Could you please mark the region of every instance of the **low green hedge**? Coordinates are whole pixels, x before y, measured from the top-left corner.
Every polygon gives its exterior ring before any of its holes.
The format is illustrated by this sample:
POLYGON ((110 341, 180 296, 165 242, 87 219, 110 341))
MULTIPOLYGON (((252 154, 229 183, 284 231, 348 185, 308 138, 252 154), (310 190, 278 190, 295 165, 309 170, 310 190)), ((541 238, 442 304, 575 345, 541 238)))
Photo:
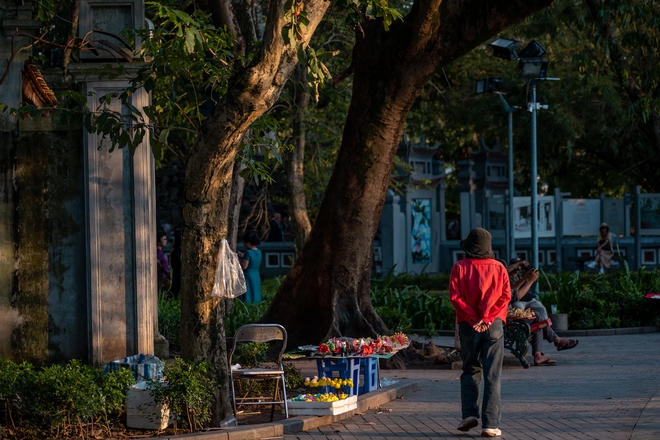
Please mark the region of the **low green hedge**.
POLYGON ((660 325, 660 312, 651 308, 644 298, 646 294, 660 291, 660 271, 647 271, 643 268, 637 271, 631 271, 625 262, 622 270, 603 275, 587 274, 578 271, 553 274, 543 274, 539 280, 540 298, 549 311, 554 303, 560 313, 567 313, 571 329, 615 328, 660 325))
MULTIPOLYGON (((0 424, 3 428, 2 438, 14 439, 77 438, 96 438, 102 431, 103 437, 112 438, 113 425, 120 425, 125 408, 126 395, 129 387, 135 383, 133 373, 127 369, 120 369, 109 373, 74 360, 65 365, 55 365, 38 369, 26 362, 18 364, 10 360, 0 360, 0 424)), ((210 410, 217 385, 210 378, 210 369, 206 363, 193 363, 179 359, 166 363, 164 370, 165 382, 151 382, 152 393, 157 401, 167 403, 176 416, 175 427, 180 426, 191 432, 202 428, 210 419, 210 410)))
POLYGON ((25 362, 18 364, 6 359, 0 361, 0 423, 5 429, 5 435, 9 438, 35 439, 72 436, 88 438, 91 430, 100 428, 109 433, 112 420, 118 419, 123 410, 127 390, 134 382, 131 370, 122 369, 108 373, 74 360, 65 365, 58 365, 37 369, 25 362))

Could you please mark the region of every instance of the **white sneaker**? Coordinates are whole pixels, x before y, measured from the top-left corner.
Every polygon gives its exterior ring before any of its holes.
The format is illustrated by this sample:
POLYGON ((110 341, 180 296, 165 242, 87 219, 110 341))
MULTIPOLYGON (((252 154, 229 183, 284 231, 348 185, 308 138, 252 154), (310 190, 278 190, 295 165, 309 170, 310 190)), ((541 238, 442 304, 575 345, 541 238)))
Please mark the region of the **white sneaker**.
POLYGON ((599 274, 604 274, 605 272, 604 268, 601 267, 599 271, 599 274))
POLYGON ((478 421, 477 417, 471 416, 469 418, 463 419, 457 428, 460 431, 467 432, 478 425, 478 421))
POLYGON ((500 437, 502 434, 501 430, 497 428, 490 428, 486 429, 482 429, 481 437, 500 437))

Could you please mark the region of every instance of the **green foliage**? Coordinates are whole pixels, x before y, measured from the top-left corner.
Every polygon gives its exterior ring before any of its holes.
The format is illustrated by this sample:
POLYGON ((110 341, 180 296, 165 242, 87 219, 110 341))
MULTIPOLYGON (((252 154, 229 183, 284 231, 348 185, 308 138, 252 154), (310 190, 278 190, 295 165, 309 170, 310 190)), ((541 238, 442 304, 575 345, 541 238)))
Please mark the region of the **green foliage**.
POLYGON ((300 370, 293 364, 284 364, 285 380, 286 385, 287 389, 295 390, 304 386, 304 378, 303 378, 300 370))
POLYGON ((165 337, 169 341, 175 344, 179 345, 179 337, 181 314, 181 301, 180 297, 170 297, 164 292, 159 292, 158 297, 158 323, 159 333, 165 337))
POLYGON ((178 417, 175 422, 175 426, 180 421, 183 427, 191 432, 202 429, 211 419, 211 411, 214 391, 217 385, 210 378, 210 366, 204 362, 189 362, 178 358, 173 362, 166 364, 164 370, 165 382, 149 381, 150 388, 156 402, 166 404, 178 417))
MULTIPOLYGON (((240 364, 242 368, 263 368, 268 359, 269 343, 260 343, 252 342, 250 343, 242 343, 238 345, 232 359, 232 364, 240 364)), ((241 380, 234 383, 238 394, 246 397, 269 396, 273 396, 275 384, 273 380, 265 380, 261 381, 253 380, 241 380)), ((284 364, 285 386, 291 390, 296 390, 304 385, 304 380, 300 371, 294 364, 284 364)))
POLYGON ((244 368, 257 368, 259 365, 267 360, 267 355, 268 343, 251 342, 245 343, 238 344, 232 358, 232 364, 239 364, 244 368))
POLYGON ((376 306, 375 309, 376 312, 391 331, 396 332, 410 333, 412 326, 411 320, 405 311, 393 306, 376 306))
MULTIPOLYGON (((548 50, 549 76, 562 79, 541 83, 537 89, 539 103, 549 104, 549 109, 538 112, 538 165, 541 183, 547 183, 550 195, 556 187, 571 191, 574 197, 598 198, 601 192, 620 197, 627 187, 640 184, 648 191, 659 191, 658 167, 654 159, 656 150, 649 138, 646 120, 651 109, 659 109, 660 103, 653 93, 660 81, 660 65, 657 61, 660 48, 660 30, 657 18, 657 3, 640 1, 625 2, 618 0, 601 2, 603 16, 611 20, 614 33, 632 74, 645 96, 633 105, 627 91, 627 81, 621 81, 610 59, 611 44, 599 37, 599 28, 582 2, 558 0, 554 5, 508 29, 501 36, 521 41, 521 49, 534 38, 548 50), (590 179, 574 179, 576 175, 590 176, 590 179)), ((407 119, 405 132, 413 136, 425 135, 429 143, 442 142, 441 155, 447 166, 457 170, 456 164, 467 148, 480 149, 477 139, 484 137, 491 148, 500 140, 504 151, 507 137, 507 116, 498 98, 492 94, 475 95, 474 89, 475 80, 491 76, 503 77, 507 86, 505 97, 509 104, 524 109, 529 95, 528 85, 518 77, 517 64, 493 57, 491 48, 484 43, 439 72, 421 92, 407 119)), ((514 114, 515 187, 522 195, 529 194, 530 179, 528 145, 530 137, 529 113, 519 109, 514 114)), ((448 197, 453 197, 456 181, 448 179, 448 197)))
POLYGON ((430 294, 421 291, 418 285, 410 285, 402 288, 373 286, 371 292, 372 304, 381 317, 391 330, 420 329, 431 335, 435 334, 436 330, 453 328, 455 321, 455 313, 446 296, 438 294, 430 294))
POLYGON ((447 291, 449 284, 449 274, 444 273, 436 274, 430 274, 422 270, 421 274, 411 273, 400 273, 393 276, 394 266, 383 278, 377 279, 372 279, 372 287, 383 288, 395 288, 400 289, 414 285, 418 287, 422 291, 430 292, 447 291))
POLYGON ((104 397, 105 401, 105 410, 107 418, 118 418, 125 410, 126 395, 129 388, 136 382, 132 371, 126 368, 122 368, 109 373, 101 373, 99 378, 100 380, 101 393, 104 397))
POLYGON ((18 391, 19 385, 23 382, 24 378, 33 374, 33 366, 26 362, 19 364, 7 359, 0 359, 0 400, 3 404, 2 412, 0 414, 0 426, 14 425, 14 416, 12 416, 13 410, 19 402, 20 398, 18 391))
POLYGON ((0 399, 4 404, 3 411, 0 415, 0 423, 4 426, 10 426, 20 432, 19 437, 26 438, 43 438, 49 436, 69 435, 86 436, 86 431, 99 421, 107 422, 112 418, 117 418, 123 411, 127 388, 134 383, 133 374, 128 370, 119 370, 109 374, 75 360, 65 365, 54 365, 36 371, 29 363, 16 364, 9 360, 1 360, 0 365, 0 399))
POLYGON ((660 324, 660 317, 656 311, 650 309, 643 295, 657 291, 660 286, 660 271, 647 272, 643 269, 636 271, 630 271, 625 261, 623 270, 603 275, 593 275, 581 274, 577 271, 572 273, 564 272, 553 274, 543 273, 541 300, 549 310, 551 304, 557 304, 559 312, 568 313, 571 329, 577 329, 630 327, 660 324))

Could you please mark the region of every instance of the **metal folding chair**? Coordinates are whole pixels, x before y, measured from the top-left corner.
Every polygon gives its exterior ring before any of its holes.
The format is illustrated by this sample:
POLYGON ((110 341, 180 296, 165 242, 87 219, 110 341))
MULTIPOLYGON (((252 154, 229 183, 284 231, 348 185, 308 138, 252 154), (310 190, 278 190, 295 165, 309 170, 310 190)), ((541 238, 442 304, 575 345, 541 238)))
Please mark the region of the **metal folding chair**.
POLYGON ((229 358, 233 405, 235 416, 237 412, 237 405, 272 405, 271 414, 271 422, 274 418, 275 405, 280 404, 284 406, 285 418, 289 418, 286 394, 284 370, 282 362, 282 357, 287 345, 287 333, 283 326, 276 324, 249 324, 239 328, 234 336, 234 342, 229 358), (282 346, 276 358, 270 361, 275 364, 276 369, 264 368, 236 369, 231 368, 233 357, 238 344, 252 342, 267 343, 281 340, 282 346), (269 380, 275 380, 275 390, 272 398, 256 397, 236 397, 235 380, 254 380, 258 381, 269 380))

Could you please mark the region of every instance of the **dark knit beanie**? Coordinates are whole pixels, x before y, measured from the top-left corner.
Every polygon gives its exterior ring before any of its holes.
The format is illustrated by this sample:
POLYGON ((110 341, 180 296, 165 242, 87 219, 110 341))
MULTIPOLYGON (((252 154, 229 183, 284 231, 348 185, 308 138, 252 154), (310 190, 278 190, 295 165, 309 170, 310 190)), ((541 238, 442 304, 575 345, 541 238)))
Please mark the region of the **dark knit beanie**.
POLYGON ((492 237, 488 231, 482 228, 476 228, 471 230, 466 239, 460 241, 460 245, 465 253, 467 258, 482 259, 495 258, 491 245, 492 237))

